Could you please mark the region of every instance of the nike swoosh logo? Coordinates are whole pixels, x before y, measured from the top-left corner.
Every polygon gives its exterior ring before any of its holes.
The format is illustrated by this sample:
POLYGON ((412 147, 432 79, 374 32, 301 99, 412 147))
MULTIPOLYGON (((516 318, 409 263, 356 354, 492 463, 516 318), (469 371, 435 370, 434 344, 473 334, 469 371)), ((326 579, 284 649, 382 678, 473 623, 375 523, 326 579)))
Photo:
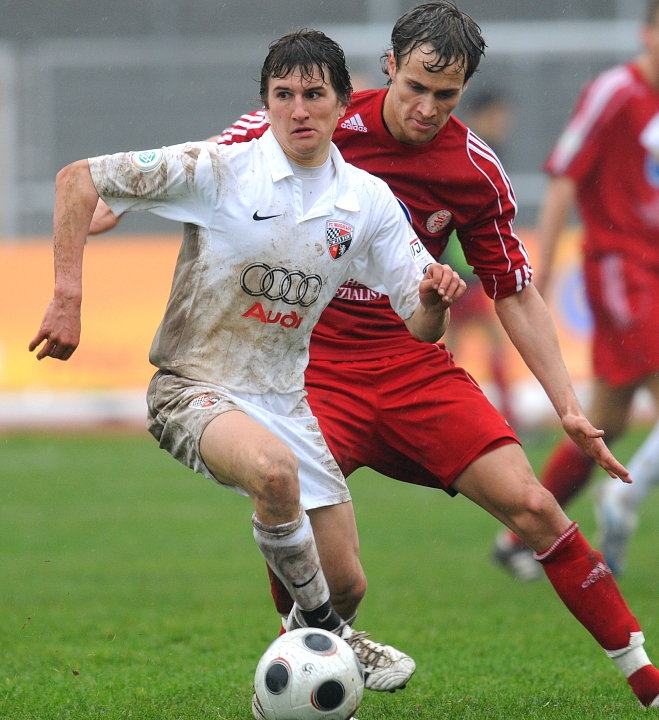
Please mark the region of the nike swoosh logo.
POLYGON ((260 221, 275 218, 281 216, 281 214, 275 215, 269 215, 265 216, 261 215, 258 214, 258 211, 255 211, 252 217, 252 219, 256 221, 260 221))
POLYGON ((313 575, 313 576, 306 581, 301 583, 292 582, 293 587, 298 588, 302 588, 310 584, 315 578, 318 573, 318 568, 313 575))

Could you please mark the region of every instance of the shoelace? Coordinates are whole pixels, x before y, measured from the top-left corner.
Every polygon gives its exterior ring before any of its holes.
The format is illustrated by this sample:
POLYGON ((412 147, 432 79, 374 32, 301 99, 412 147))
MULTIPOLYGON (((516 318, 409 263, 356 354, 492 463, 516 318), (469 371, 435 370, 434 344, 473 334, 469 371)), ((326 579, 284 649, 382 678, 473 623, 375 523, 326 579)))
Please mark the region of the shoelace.
POLYGON ((366 669, 373 669, 390 664, 385 654, 377 643, 371 641, 367 643, 365 641, 368 637, 370 633, 363 631, 353 631, 351 635, 343 639, 351 646, 358 656, 361 663, 366 666, 366 669))

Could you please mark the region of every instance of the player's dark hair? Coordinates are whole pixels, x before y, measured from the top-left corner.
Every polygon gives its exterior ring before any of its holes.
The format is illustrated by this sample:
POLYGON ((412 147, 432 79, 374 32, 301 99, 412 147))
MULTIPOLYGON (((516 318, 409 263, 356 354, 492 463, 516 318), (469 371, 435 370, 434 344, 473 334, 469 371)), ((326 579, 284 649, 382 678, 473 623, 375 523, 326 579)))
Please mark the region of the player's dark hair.
POLYGON ((659 8, 659 0, 649 0, 647 4, 645 21, 647 25, 653 25, 658 21, 657 15, 659 8))
MULTIPOLYGON (((413 51, 422 46, 428 46, 433 49, 428 54, 423 67, 429 72, 440 72, 454 65, 464 67, 465 83, 475 73, 484 54, 486 45, 481 33, 480 27, 470 16, 463 12, 450 0, 438 0, 419 5, 404 14, 396 21, 391 34, 391 45, 389 50, 393 55, 397 68, 413 51)), ((388 52, 382 58, 383 73, 387 74, 387 64, 388 52)))
POLYGON ((318 30, 305 28, 291 32, 272 42, 269 46, 269 52, 262 66, 259 92, 262 101, 267 107, 268 86, 270 78, 282 78, 294 71, 299 72, 304 79, 309 79, 319 73, 323 81, 328 82, 334 89, 341 103, 348 104, 352 93, 352 85, 343 49, 337 43, 318 30))

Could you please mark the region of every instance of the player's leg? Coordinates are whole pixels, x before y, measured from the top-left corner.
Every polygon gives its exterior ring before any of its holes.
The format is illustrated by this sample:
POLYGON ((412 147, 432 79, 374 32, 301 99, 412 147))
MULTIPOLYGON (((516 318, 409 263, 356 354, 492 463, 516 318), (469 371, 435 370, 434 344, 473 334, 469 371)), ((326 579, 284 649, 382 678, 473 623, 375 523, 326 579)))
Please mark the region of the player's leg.
POLYGON ((625 567, 629 542, 638 524, 638 508, 654 486, 659 484, 659 422, 654 427, 627 465, 633 480, 631 484, 621 483, 618 479, 608 478, 599 490, 596 505, 596 516, 598 523, 601 549, 604 556, 615 575, 621 574, 625 567))
MULTIPOLYGON (((346 478, 365 464, 371 450, 377 419, 377 386, 367 363, 337 363, 311 360, 305 374, 307 400, 330 452, 346 478)), ((329 583, 332 602, 341 616, 348 621, 353 620, 366 590, 366 579, 359 558, 359 541, 352 502, 319 507, 308 511, 325 574, 329 583)))
MULTIPOLYGON (((329 448, 346 476, 361 466, 368 466, 392 478, 414 484, 450 490, 449 485, 469 461, 496 441, 517 442, 515 433, 487 399, 473 379, 462 368, 456 367, 446 349, 440 346, 421 344, 415 351, 370 361, 338 363, 312 362, 307 370, 306 380, 310 403, 329 448), (473 417, 481 418, 479 428, 474 428, 473 417)), ((337 556, 332 548, 348 542, 354 557, 358 557, 357 537, 338 537, 333 522, 320 523, 327 511, 323 510, 309 512, 316 537, 328 527, 330 542, 317 541, 323 566, 329 581, 333 601, 345 619, 353 614, 360 596, 343 578, 344 570, 339 566, 339 574, 330 579, 331 563, 337 556), (322 547, 330 548, 330 555, 326 562, 322 547)), ((272 595, 281 614, 288 611, 290 602, 280 584, 274 579, 272 595)))
MULTIPOLYGON (((309 404, 317 420, 326 442, 345 477, 364 464, 370 452, 371 437, 377 424, 374 413, 377 402, 374 374, 369 363, 335 363, 312 359, 304 375, 309 404)), ((268 568, 271 595, 278 613, 283 616, 288 616, 294 601, 281 580, 268 568)), ((346 602, 345 585, 335 588, 330 581, 332 600, 338 603, 335 607, 346 621, 354 615, 365 586, 346 602)), ((310 515, 314 532, 323 532, 316 529, 315 510, 310 515)), ((355 543, 354 539, 346 536, 346 541, 355 543)), ((361 583, 355 583, 352 588, 357 589, 361 583)), ((355 554, 358 558, 358 542, 355 554)))
POLYGON ((359 556, 359 542, 354 512, 352 503, 344 503, 312 509, 308 511, 322 566, 329 586, 332 604, 344 620, 352 622, 357 613, 359 605, 365 594, 367 587, 367 580, 362 568, 359 556))
MULTIPOLYGON (((320 557, 322 567, 329 585, 332 604, 344 620, 352 623, 366 590, 367 582, 359 560, 359 544, 352 503, 343 503, 315 509, 308 511, 320 557)), ((277 611, 285 620, 293 608, 293 601, 286 587, 273 571, 267 566, 271 588, 271 592, 277 611)))
MULTIPOLYGON (((311 612, 329 603, 329 590, 322 571, 308 517, 301 512, 298 461, 290 446, 256 418, 261 413, 266 421, 269 414, 261 408, 254 408, 255 417, 248 415, 238 403, 238 399, 221 388, 199 383, 167 372, 156 372, 147 390, 148 428, 163 449, 184 465, 216 481, 241 490, 251 498, 254 505, 254 531, 263 553, 266 544, 283 557, 277 559, 275 570, 286 576, 292 587, 293 581, 300 585, 299 599, 301 606, 311 612), (296 561, 296 551, 301 562, 296 561)), ((343 481, 338 486, 344 488, 348 500, 349 494, 343 481)), ((281 422, 286 423, 288 418, 284 415, 281 422)))
POLYGON ((453 483, 453 489, 473 501, 499 520, 524 540, 534 550, 545 549, 571 525, 568 518, 550 493, 538 482, 522 449, 518 444, 510 443, 483 454, 472 462, 453 483))
POLYGON ((209 422, 202 433, 199 445, 201 457, 212 474, 219 482, 240 488, 248 494, 254 504, 253 531, 256 542, 267 563, 276 572, 298 604, 307 624, 332 630, 339 626, 340 618, 331 606, 329 590, 322 568, 309 518, 301 508, 297 458, 287 444, 256 420, 238 409, 221 414, 209 422))
MULTIPOLYGON (((330 588, 332 604, 347 622, 340 635, 356 652, 364 669, 366 689, 382 691, 390 691, 405 686, 415 669, 414 660, 395 648, 375 643, 364 632, 353 630, 351 626, 355 620, 359 604, 366 590, 366 578, 363 573, 359 559, 359 544, 352 503, 344 503, 315 509, 309 511, 322 566, 330 588)), ((294 604, 287 622, 288 630, 298 626, 297 610, 294 604)))
POLYGON ((363 666, 366 689, 390 692, 405 686, 416 667, 413 659, 393 647, 370 640, 365 633, 354 630, 334 608, 319 549, 328 561, 331 580, 337 585, 340 599, 352 615, 365 590, 366 582, 359 560, 357 533, 352 505, 344 478, 331 456, 306 402, 302 400, 284 416, 262 411, 243 399, 240 405, 268 424, 263 428, 249 416, 239 417, 241 413, 226 413, 210 423, 202 436, 200 448, 207 465, 218 479, 228 482, 238 477, 238 484, 254 498, 255 512, 253 520, 254 536, 267 564, 280 578, 295 602, 287 620, 288 628, 307 626, 321 627, 337 633, 353 648, 363 666), (299 481, 299 517, 273 525, 279 492, 289 493, 291 465, 287 453, 294 447, 299 481), (304 506, 312 513, 317 507, 318 543, 304 506), (270 520, 263 522, 258 514, 264 508, 270 520), (250 443, 253 450, 245 449, 250 443))
POLYGON ((569 610, 590 633, 624 674, 637 697, 645 707, 659 699, 659 671, 651 664, 643 647, 643 637, 640 626, 628 607, 602 555, 591 547, 580 532, 576 523, 571 523, 553 496, 534 477, 527 459, 519 446, 511 444, 497 448, 474 461, 454 483, 454 488, 478 504, 520 536, 535 553, 555 591, 569 610))
MULTIPOLYGON (((610 478, 605 481, 599 491, 596 506, 596 516, 598 520, 601 551, 616 576, 625 568, 628 544, 638 524, 638 509, 654 487, 659 483, 659 422, 657 422, 630 460, 627 466, 634 481, 630 484, 622 483, 616 479, 610 478)), ((659 408, 659 375, 648 380, 647 386, 654 398, 655 407, 659 408)))

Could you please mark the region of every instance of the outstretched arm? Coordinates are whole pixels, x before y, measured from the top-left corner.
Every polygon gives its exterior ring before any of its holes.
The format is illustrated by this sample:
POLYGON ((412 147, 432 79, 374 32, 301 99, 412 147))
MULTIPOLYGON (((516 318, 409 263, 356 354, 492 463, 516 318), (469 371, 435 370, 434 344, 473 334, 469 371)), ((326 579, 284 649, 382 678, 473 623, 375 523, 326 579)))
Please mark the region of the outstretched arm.
POLYGON ((449 309, 451 304, 462 296, 466 289, 466 284, 450 266, 445 264, 434 263, 428 267, 419 285, 419 294, 420 302, 412 316, 405 321, 409 331, 417 339, 428 342, 436 342, 446 331, 450 317, 449 309))
POLYGON ((559 416, 565 432, 611 476, 620 478, 623 482, 631 482, 630 473, 612 454, 602 439, 604 432, 593 427, 586 417, 579 403, 561 353, 556 333, 548 309, 534 285, 530 284, 520 292, 506 298, 495 300, 495 309, 503 326, 523 359, 542 386, 559 416))
POLYGON ((62 360, 69 359, 80 342, 80 312, 82 297, 82 268, 84 247, 92 216, 99 198, 91 177, 87 160, 80 160, 62 169, 56 177, 53 228, 55 282, 53 298, 48 306, 39 330, 28 347, 31 352, 40 347, 36 357, 40 360, 48 356, 62 360))

